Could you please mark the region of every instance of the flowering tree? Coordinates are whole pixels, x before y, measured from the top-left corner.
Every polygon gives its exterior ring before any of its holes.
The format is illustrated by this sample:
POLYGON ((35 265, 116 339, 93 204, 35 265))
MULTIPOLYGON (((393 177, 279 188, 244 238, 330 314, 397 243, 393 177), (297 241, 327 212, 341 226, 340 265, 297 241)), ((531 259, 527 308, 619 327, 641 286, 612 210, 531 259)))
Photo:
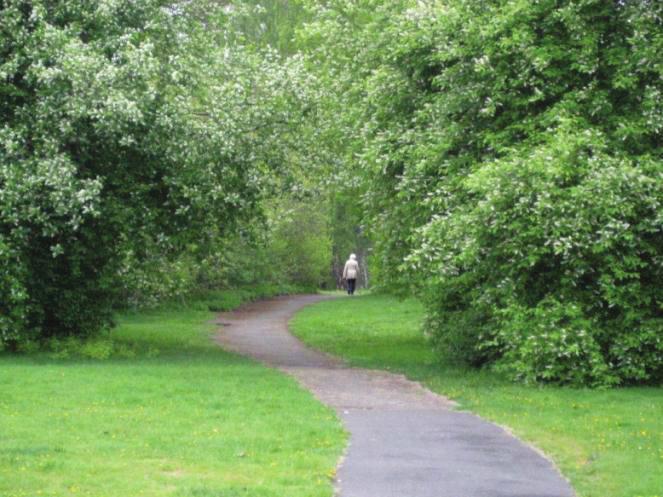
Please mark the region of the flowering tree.
POLYGON ((330 89, 328 135, 338 134, 346 145, 345 165, 363 179, 363 198, 383 285, 414 288, 427 304, 427 328, 445 357, 476 365, 495 364, 521 379, 593 384, 660 380, 663 376, 663 327, 661 289, 663 278, 663 167, 662 4, 648 1, 416 1, 388 2, 365 0, 357 2, 328 2, 316 8, 316 20, 307 28, 312 60, 317 60, 330 89))
POLYGON ((112 305, 123 283, 119 274, 130 266, 189 250, 200 260, 208 246, 235 229, 239 221, 251 219, 273 172, 283 165, 284 148, 277 139, 285 123, 296 126, 299 69, 297 60, 282 65, 276 55, 261 54, 227 42, 228 11, 216 2, 206 3, 205 19, 199 18, 200 3, 151 0, 140 2, 117 0, 94 2, 67 0, 55 2, 10 0, 0 11, 0 294, 0 343, 12 343, 28 337, 90 333, 109 323, 112 305))

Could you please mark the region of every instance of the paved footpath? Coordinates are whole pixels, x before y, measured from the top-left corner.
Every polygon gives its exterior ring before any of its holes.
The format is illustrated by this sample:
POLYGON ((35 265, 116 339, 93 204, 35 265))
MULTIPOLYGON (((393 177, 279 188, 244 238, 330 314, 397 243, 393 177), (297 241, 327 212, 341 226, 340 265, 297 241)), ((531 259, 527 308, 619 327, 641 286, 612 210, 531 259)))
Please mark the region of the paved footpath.
POLYGON ((287 320, 303 306, 325 299, 320 296, 296 296, 280 298, 248 305, 235 312, 221 314, 217 320, 221 327, 216 340, 226 349, 252 357, 292 375, 321 401, 336 410, 350 434, 349 448, 337 473, 337 495, 341 497, 573 497, 573 491, 548 460, 497 426, 469 413, 454 411, 452 403, 400 375, 348 367, 340 360, 308 348, 288 332, 287 320))

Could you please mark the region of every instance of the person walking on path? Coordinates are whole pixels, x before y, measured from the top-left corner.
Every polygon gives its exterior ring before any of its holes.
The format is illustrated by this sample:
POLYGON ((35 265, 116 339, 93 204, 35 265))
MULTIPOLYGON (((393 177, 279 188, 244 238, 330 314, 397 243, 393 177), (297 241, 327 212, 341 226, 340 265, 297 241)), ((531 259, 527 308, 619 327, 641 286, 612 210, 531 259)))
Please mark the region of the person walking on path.
POLYGON ((349 295, 353 295, 355 290, 356 284, 356 280, 359 273, 359 265, 356 259, 356 254, 350 254, 349 259, 346 261, 343 272, 343 279, 345 279, 347 284, 347 290, 349 295))

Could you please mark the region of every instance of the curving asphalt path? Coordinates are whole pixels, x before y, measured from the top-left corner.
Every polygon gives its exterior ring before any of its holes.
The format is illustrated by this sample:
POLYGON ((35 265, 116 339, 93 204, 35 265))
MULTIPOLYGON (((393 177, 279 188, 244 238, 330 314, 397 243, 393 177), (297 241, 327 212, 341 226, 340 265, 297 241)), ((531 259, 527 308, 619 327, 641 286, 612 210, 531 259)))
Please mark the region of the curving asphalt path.
POLYGON ((342 497, 573 497, 575 493, 547 459, 497 426, 469 413, 454 411, 452 402, 399 375, 385 372, 351 368, 340 360, 308 348, 288 332, 287 321, 299 308, 326 298, 313 295, 280 298, 251 304, 233 312, 221 314, 216 322, 221 326, 216 339, 226 349, 252 357, 292 375, 321 401, 336 410, 350 434, 350 445, 337 473, 337 496, 342 497))

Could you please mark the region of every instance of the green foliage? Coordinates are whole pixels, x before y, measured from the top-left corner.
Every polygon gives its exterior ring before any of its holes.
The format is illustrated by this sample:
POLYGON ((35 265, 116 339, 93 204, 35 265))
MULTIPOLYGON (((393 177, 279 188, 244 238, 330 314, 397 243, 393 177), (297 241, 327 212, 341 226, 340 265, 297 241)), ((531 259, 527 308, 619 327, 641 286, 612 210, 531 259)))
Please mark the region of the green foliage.
POLYGON ((260 47, 269 46, 275 49, 282 55, 291 55, 297 52, 296 31, 298 26, 310 17, 299 0, 273 0, 266 2, 259 0, 234 0, 229 4, 233 6, 233 24, 246 42, 252 45, 260 47))
POLYGON ((301 286, 312 288, 320 288, 328 282, 330 276, 331 242, 329 231, 328 209, 326 203, 308 201, 304 200, 296 202, 284 202, 276 208, 272 214, 273 232, 268 248, 274 266, 283 276, 283 281, 288 281, 301 286))
POLYGON ((662 5, 651 1, 496 0, 487 2, 391 0, 270 2, 244 1, 143 2, 23 1, 8 1, 0 17, 0 343, 3 348, 40 337, 87 335, 110 324, 112 305, 153 305, 204 290, 261 284, 327 285, 350 251, 358 253, 364 274, 369 259, 382 287, 418 294, 426 304, 428 329, 440 352, 471 365, 497 365, 521 379, 593 384, 656 382, 663 378, 662 258, 663 236, 663 70, 662 5))
MULTIPOLYGON (((535 149, 524 159, 517 155, 486 165, 462 182, 468 194, 480 201, 457 208, 454 215, 432 221, 425 229, 424 243, 435 248, 415 251, 413 258, 431 257, 446 278, 430 288, 446 295, 457 287, 467 289, 461 301, 468 307, 459 309, 458 302, 450 299, 438 304, 442 312, 481 313, 483 319, 473 323, 484 334, 473 343, 480 351, 505 353, 503 362, 518 357, 530 365, 520 372, 526 378, 588 384, 617 381, 660 380, 662 343, 649 337, 662 333, 661 322, 656 320, 656 302, 662 271, 657 261, 661 191, 656 164, 643 160, 637 168, 629 160, 610 157, 600 135, 586 132, 579 136, 561 129, 549 142, 535 149), (619 346, 628 337, 641 347, 627 349, 619 346), (531 344, 537 341, 552 348, 547 354, 531 344), (495 333, 506 340, 491 341, 495 333), (568 341, 559 338, 568 334, 568 341)), ((440 336, 456 332, 442 326, 440 336)))
POLYGON ((367 237, 362 223, 363 215, 359 190, 352 188, 341 188, 334 192, 331 203, 331 210, 332 267, 337 287, 343 286, 342 277, 344 265, 351 252, 357 254, 360 270, 358 285, 367 287, 373 279, 369 280, 368 261, 370 250, 370 242, 367 237))
POLYGON ((321 65, 320 76, 328 84, 326 132, 347 141, 344 161, 361 180, 367 225, 375 243, 374 258, 385 286, 416 290, 427 306, 428 330, 443 355, 474 365, 498 364, 517 378, 591 385, 661 381, 663 332, 662 304, 663 258, 663 139, 661 4, 650 2, 557 1, 434 2, 383 2, 367 1, 326 5, 307 29, 312 61, 333 60, 335 64, 321 65))
MULTIPOLYGON (((133 251, 129 250, 124 253, 121 267, 118 273, 121 285, 121 304, 134 308, 143 307, 153 307, 164 301, 170 301, 187 296, 197 288, 198 279, 202 271, 212 269, 198 259, 197 254, 185 251, 179 254, 165 254, 155 250, 148 251, 139 258, 133 251)), ((218 271, 211 274, 217 275, 218 271)))
POLYGON ((135 3, 118 0, 100 3, 70 0, 26 2, 8 1, 0 13, 0 300, 0 342, 14 347, 19 340, 53 336, 88 335, 110 324, 113 304, 154 302, 191 292, 206 266, 215 262, 222 241, 237 234, 239 222, 248 224, 256 217, 273 171, 283 168, 285 148, 278 137, 287 122, 289 131, 296 127, 302 65, 295 60, 282 63, 272 52, 260 53, 237 44, 230 49, 220 41, 232 25, 218 3, 207 5, 204 25, 196 15, 200 2, 166 6, 159 0, 135 3))
POLYGON ((496 342, 499 349, 504 351, 501 361, 502 369, 510 373, 517 378, 527 381, 548 380, 552 379, 576 385, 593 385, 618 381, 611 374, 606 364, 597 340, 592 331, 593 323, 587 319, 576 305, 544 300, 534 308, 512 305, 501 312, 496 342))
POLYGON ((264 214, 244 223, 238 233, 221 237, 205 248, 191 244, 186 250, 170 256, 152 250, 144 260, 137 260, 131 252, 127 253, 120 275, 123 288, 123 301, 133 307, 154 307, 166 302, 186 302, 193 296, 199 297, 201 293, 220 296, 218 302, 209 304, 212 310, 229 310, 243 301, 299 292, 312 292, 329 285, 331 252, 326 203, 311 200, 297 201, 290 199, 263 201, 264 214))
POLYGON ((40 347, 36 343, 34 350, 30 350, 30 346, 26 347, 25 343, 21 344, 21 352, 28 354, 34 354, 40 352, 44 353, 51 359, 59 360, 80 359, 89 359, 99 361, 113 358, 117 359, 122 358, 133 358, 136 354, 136 348, 113 340, 108 336, 98 336, 93 338, 83 339, 72 336, 62 339, 52 338, 45 345, 40 347))

